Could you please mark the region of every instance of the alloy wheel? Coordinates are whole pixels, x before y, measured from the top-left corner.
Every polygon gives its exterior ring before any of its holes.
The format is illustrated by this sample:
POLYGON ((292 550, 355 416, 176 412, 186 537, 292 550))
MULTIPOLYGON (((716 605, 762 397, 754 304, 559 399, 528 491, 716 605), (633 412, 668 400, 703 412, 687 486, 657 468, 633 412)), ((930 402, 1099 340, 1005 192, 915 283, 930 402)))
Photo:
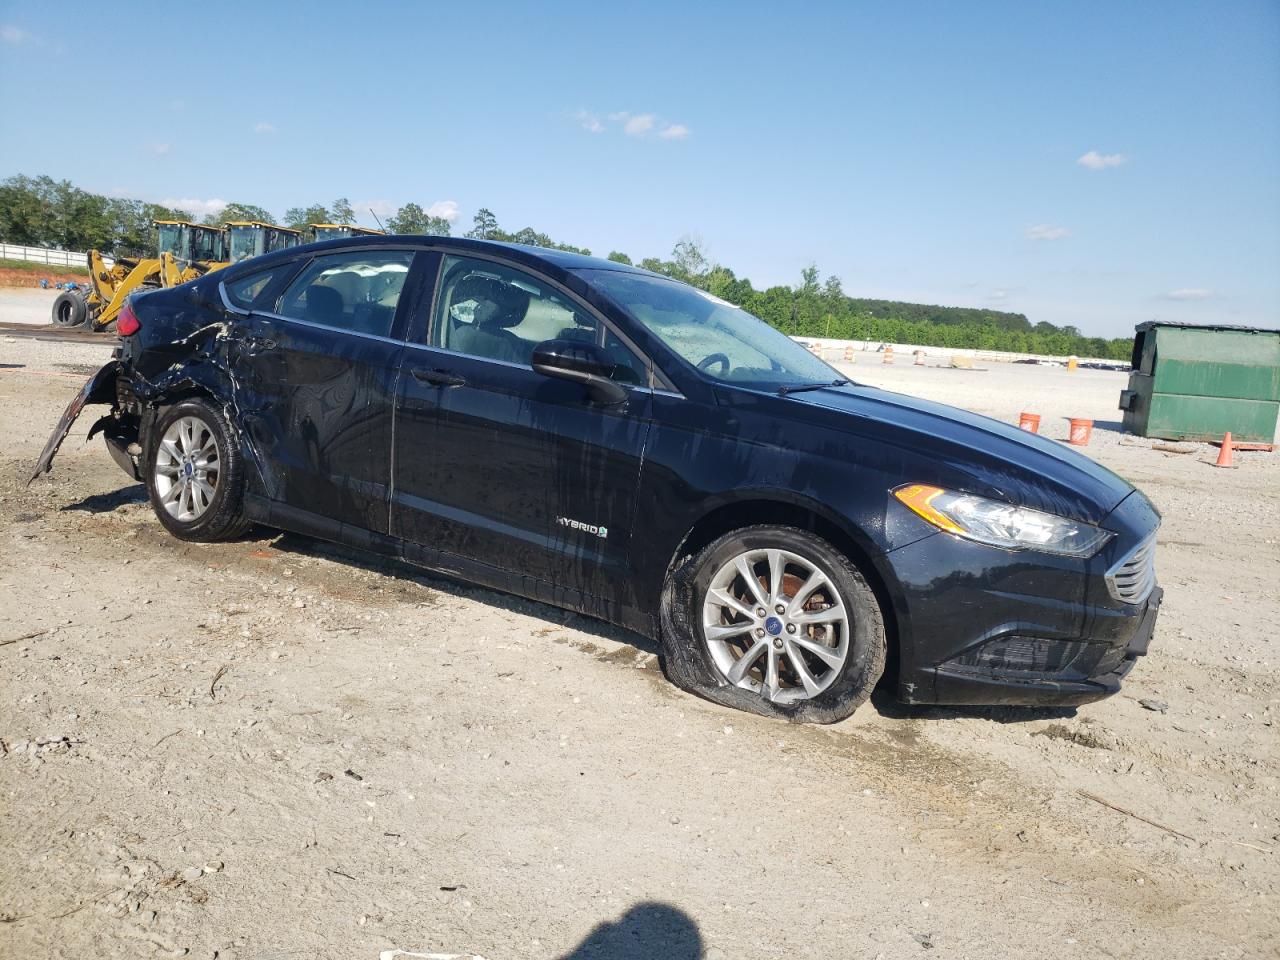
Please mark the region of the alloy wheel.
POLYGON ((741 553, 722 565, 711 579, 703 604, 703 634, 714 665, 728 682, 778 704, 814 698, 832 685, 846 664, 850 647, 849 615, 831 577, 816 562, 791 551, 766 547, 741 553))
POLYGON ((183 416, 174 421, 161 438, 154 469, 155 488, 161 503, 170 516, 183 523, 195 522, 208 510, 214 499, 220 474, 220 463, 216 440, 210 428, 196 416, 183 416))

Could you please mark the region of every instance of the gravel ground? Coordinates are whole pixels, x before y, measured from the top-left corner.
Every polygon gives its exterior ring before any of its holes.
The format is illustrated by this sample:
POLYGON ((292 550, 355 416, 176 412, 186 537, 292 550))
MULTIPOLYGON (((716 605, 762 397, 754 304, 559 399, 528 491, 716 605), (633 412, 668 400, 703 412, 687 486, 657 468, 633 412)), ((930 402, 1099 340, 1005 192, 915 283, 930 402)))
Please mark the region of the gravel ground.
POLYGON ((9 956, 375 957, 395 949, 538 958, 967 957, 971 958, 1256 957, 1277 955, 1280 829, 1277 649, 1280 455, 1237 454, 1238 470, 1214 470, 1208 445, 1170 454, 1115 431, 1120 374, 1000 365, 977 371, 857 364, 854 377, 1013 420, 1023 408, 1041 413, 1048 436, 1065 437, 1065 416, 1095 417, 1091 455, 1141 486, 1165 514, 1157 559, 1166 599, 1152 650, 1116 698, 1075 711, 903 709, 881 694, 848 721, 830 728, 792 727, 726 711, 673 690, 662 678, 648 642, 596 622, 269 530, 230 544, 187 545, 165 535, 134 485, 97 444, 70 438, 53 474, 25 488, 25 475, 68 398, 110 347, 0 338, 0 955, 9 956))

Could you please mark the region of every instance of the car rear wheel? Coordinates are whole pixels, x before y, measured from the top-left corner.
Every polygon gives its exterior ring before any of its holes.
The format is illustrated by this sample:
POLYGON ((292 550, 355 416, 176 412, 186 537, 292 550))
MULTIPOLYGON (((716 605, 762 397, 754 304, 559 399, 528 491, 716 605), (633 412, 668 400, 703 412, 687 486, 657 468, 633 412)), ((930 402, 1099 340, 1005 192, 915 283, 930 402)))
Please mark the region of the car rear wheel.
POLYGON ((858 568, 827 541, 797 528, 770 525, 751 527, 725 534, 674 570, 663 609, 663 645, 668 676, 679 686, 726 705, 799 722, 833 723, 851 715, 868 697, 883 672, 886 648, 883 617, 877 598, 858 568))
POLYGON ((151 503, 162 524, 179 539, 205 542, 231 538, 242 534, 249 526, 242 513, 243 483, 241 458, 223 414, 203 399, 191 399, 172 406, 158 419, 151 433, 147 462, 147 482, 151 503))

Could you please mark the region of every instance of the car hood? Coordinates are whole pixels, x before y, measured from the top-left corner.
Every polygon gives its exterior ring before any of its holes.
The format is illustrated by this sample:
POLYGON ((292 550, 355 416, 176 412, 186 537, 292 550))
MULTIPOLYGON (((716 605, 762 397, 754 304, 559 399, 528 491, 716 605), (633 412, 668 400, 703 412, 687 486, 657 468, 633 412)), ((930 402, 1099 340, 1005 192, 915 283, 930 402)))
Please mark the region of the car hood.
POLYGON ((930 474, 903 476, 903 482, 916 481, 946 486, 1097 524, 1135 489, 1131 484, 1103 466, 1059 442, 1024 431, 1003 422, 950 406, 860 384, 794 394, 778 399, 793 412, 827 421, 831 427, 848 430, 913 453, 900 467, 930 474))

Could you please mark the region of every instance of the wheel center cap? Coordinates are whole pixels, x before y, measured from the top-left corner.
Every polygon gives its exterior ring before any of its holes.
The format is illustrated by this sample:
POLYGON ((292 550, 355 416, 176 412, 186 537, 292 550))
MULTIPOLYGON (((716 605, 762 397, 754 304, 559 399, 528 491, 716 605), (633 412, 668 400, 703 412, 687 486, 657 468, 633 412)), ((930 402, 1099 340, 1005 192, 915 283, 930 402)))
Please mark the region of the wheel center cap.
POLYGON ((769 616, 764 622, 764 627, 768 634, 775 637, 781 634, 783 627, 781 620, 774 616, 769 616))
POLYGON ((189 478, 194 475, 194 469, 193 465, 189 462, 184 464, 184 472, 185 476, 189 478))

